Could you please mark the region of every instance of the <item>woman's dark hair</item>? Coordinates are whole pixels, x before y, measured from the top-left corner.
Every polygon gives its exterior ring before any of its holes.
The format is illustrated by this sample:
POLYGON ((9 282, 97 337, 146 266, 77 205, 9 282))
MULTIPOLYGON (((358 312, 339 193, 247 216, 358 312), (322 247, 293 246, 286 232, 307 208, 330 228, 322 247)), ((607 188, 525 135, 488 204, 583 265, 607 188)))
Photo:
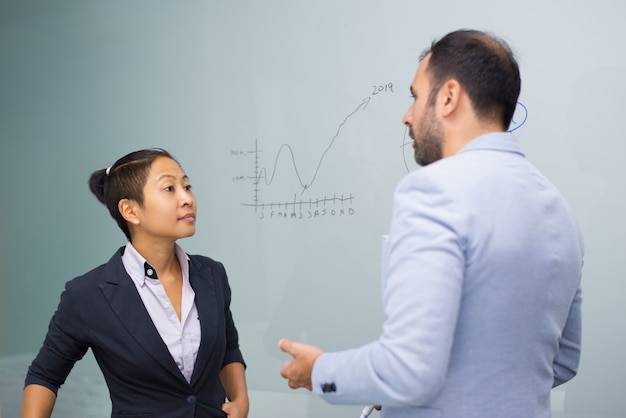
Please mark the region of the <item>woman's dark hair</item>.
POLYGON ((521 81, 518 64, 510 48, 505 41, 483 32, 472 30, 459 30, 448 34, 438 41, 433 42, 430 49, 422 53, 422 59, 430 53, 430 58, 427 69, 433 86, 430 96, 431 104, 444 82, 452 78, 457 80, 467 92, 476 112, 478 117, 500 121, 505 130, 509 127, 516 107, 521 87, 521 81))
POLYGON ((88 183, 91 191, 108 209, 111 215, 126 236, 130 240, 130 232, 126 221, 119 212, 118 205, 119 201, 123 199, 133 200, 143 206, 143 190, 152 164, 158 157, 165 157, 176 161, 167 151, 158 148, 140 150, 130 153, 116 161, 111 167, 93 172, 90 177, 88 183))

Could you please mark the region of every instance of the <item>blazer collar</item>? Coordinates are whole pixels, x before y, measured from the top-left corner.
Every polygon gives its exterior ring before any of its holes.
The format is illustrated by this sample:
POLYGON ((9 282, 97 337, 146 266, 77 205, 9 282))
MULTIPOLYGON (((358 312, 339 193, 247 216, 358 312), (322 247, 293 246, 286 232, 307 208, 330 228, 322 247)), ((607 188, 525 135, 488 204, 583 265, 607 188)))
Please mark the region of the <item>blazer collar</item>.
MULTIPOLYGON (((141 300, 134 283, 125 270, 121 257, 124 250, 123 246, 115 254, 106 265, 104 282, 100 286, 102 292, 120 321, 141 347, 165 369, 177 378, 187 383, 160 336, 141 300)), ((211 277, 212 271, 206 259, 199 257, 190 258, 189 271, 190 283, 196 295, 195 300, 201 325, 201 341, 191 381, 191 385, 198 381, 199 375, 205 371, 211 359, 217 338, 219 311, 215 284, 211 277)))
POLYGON ((169 352, 168 348, 161 338, 141 300, 134 283, 124 268, 121 258, 123 251, 122 246, 105 266, 105 279, 100 285, 101 290, 119 320, 139 345, 165 369, 179 379, 186 381, 169 352))
POLYGON ((507 152, 516 153, 524 156, 518 141, 513 134, 506 132, 494 132, 482 135, 474 139, 465 145, 457 154, 475 150, 487 150, 507 152))
POLYGON ((189 266, 189 273, 190 283, 195 293, 195 302, 201 325, 201 341, 191 380, 192 386, 198 379, 200 374, 207 369, 209 363, 218 337, 218 319, 224 314, 219 310, 221 305, 218 304, 217 291, 215 287, 215 282, 212 278, 213 272, 205 258, 201 257, 192 257, 189 266))

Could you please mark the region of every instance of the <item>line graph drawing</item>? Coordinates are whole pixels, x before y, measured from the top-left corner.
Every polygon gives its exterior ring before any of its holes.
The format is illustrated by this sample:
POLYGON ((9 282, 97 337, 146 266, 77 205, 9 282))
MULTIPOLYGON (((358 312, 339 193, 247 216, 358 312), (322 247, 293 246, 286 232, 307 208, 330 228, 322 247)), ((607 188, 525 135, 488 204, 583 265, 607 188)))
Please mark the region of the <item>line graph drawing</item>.
MULTIPOLYGON (((366 97, 350 114, 349 113, 339 125, 334 135, 320 157, 313 175, 311 179, 306 184, 303 180, 297 165, 295 156, 292 147, 288 144, 282 144, 277 153, 273 166, 272 173, 268 179, 266 167, 259 168, 258 164, 260 151, 258 148, 258 139, 255 143, 255 167, 256 172, 254 178, 254 182, 257 186, 262 178, 268 187, 274 180, 279 162, 284 150, 288 153, 299 183, 302 189, 300 194, 304 194, 307 190, 315 181, 326 156, 333 146, 340 135, 342 129, 351 117, 361 110, 365 110, 372 97, 366 97)), ((258 187, 254 190, 258 193, 258 187)))
POLYGON ((292 201, 264 203, 242 204, 244 206, 251 206, 261 213, 260 219, 270 218, 307 219, 318 218, 330 216, 350 216, 355 214, 355 210, 352 205, 355 198, 352 194, 347 195, 334 195, 331 197, 325 196, 321 198, 304 200, 299 198, 295 194, 292 201), (264 209, 268 209, 267 217, 264 209))
POLYGON ((324 170, 333 170, 332 166, 327 166, 328 157, 334 150, 339 142, 346 139, 349 134, 345 134, 345 127, 355 122, 355 118, 368 108, 373 99, 380 95, 387 93, 393 93, 393 83, 373 85, 373 91, 348 112, 340 121, 318 157, 309 160, 314 168, 309 176, 304 176, 301 166, 302 161, 297 158, 293 146, 288 143, 282 143, 268 164, 263 163, 264 157, 267 150, 262 147, 259 138, 255 139, 253 149, 231 150, 231 157, 242 157, 251 162, 253 167, 251 174, 240 174, 232 178, 233 182, 251 183, 253 192, 251 200, 240 204, 241 206, 250 207, 263 218, 290 218, 294 219, 313 218, 327 216, 347 216, 355 214, 354 203, 357 198, 352 192, 336 193, 328 194, 328 190, 317 197, 309 197, 312 187, 319 178, 319 174, 324 170), (267 202, 268 191, 280 177, 282 185, 274 187, 275 191, 284 195, 287 191, 280 191, 289 175, 286 171, 292 170, 291 181, 296 190, 291 189, 291 197, 286 199, 273 199, 267 202))

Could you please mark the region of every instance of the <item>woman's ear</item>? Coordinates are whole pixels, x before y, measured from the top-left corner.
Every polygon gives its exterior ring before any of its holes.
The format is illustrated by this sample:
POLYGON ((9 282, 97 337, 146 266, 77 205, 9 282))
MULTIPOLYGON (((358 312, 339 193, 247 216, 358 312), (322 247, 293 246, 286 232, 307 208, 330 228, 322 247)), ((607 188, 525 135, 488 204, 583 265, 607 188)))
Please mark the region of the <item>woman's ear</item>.
POLYGON ((118 209, 123 218, 129 223, 134 225, 138 225, 140 221, 138 217, 137 208, 138 210, 137 204, 135 201, 128 199, 121 199, 118 203, 118 209))

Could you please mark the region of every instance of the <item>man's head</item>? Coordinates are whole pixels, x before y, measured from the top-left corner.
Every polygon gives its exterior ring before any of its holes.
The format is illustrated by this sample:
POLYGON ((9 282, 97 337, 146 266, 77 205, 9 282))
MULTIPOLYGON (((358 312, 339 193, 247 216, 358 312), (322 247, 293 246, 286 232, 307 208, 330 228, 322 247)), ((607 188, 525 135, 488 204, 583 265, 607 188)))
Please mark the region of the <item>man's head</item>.
POLYGON ((421 55, 421 62, 411 88, 414 102, 402 121, 410 128, 410 136, 414 139, 415 157, 419 165, 427 165, 447 155, 443 149, 446 131, 442 121, 466 122, 458 116, 467 116, 468 107, 475 122, 494 130, 505 131, 512 120, 521 86, 521 82, 518 65, 508 45, 494 36, 471 30, 460 30, 450 33, 435 43, 421 55), (468 106, 464 106, 464 99, 468 106))

